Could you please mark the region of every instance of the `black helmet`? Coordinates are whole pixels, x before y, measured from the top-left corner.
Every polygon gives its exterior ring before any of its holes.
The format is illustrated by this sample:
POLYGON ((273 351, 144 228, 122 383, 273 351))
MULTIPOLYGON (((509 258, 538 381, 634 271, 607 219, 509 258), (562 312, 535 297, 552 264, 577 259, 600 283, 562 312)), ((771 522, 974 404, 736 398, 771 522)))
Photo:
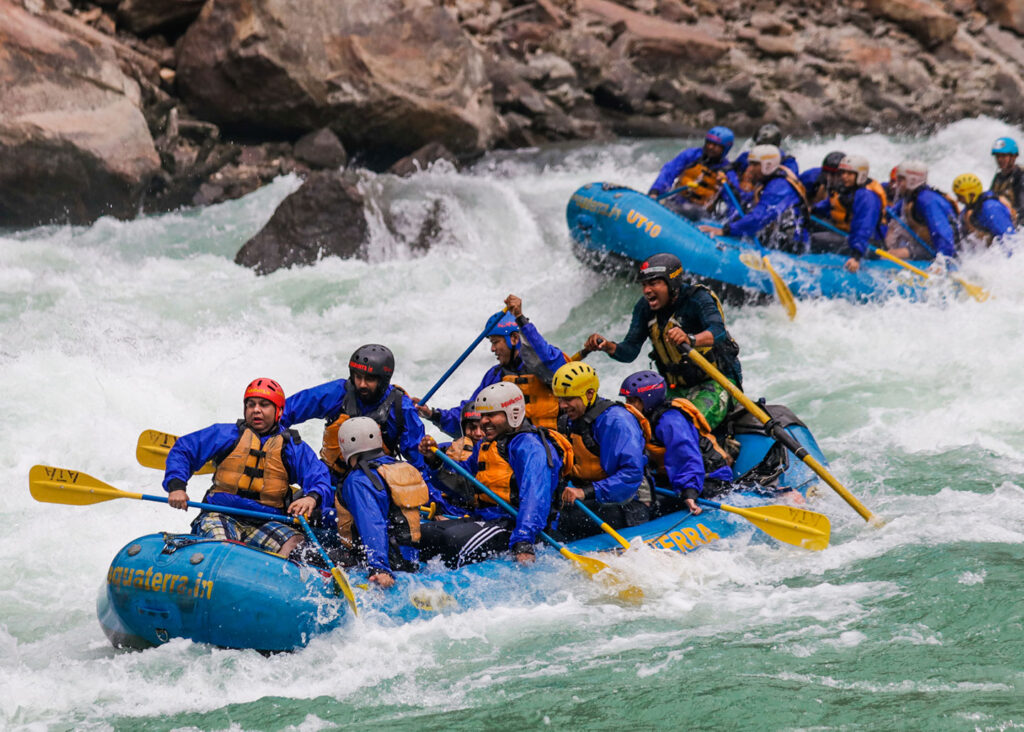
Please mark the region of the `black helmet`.
POLYGON ((369 344, 359 347, 352 355, 349 362, 350 376, 356 372, 367 375, 380 377, 381 381, 379 389, 383 391, 389 385, 394 369, 395 362, 393 354, 387 347, 377 344, 369 344))
POLYGON ((673 295, 680 290, 680 281, 683 270, 681 262, 675 255, 668 253, 658 253, 648 258, 640 265, 639 278, 640 283, 661 279, 665 280, 668 285, 669 290, 673 295))
POLYGON ((839 166, 845 156, 845 153, 838 151, 834 151, 827 154, 824 158, 821 167, 823 173, 835 173, 839 172, 839 166))
POLYGON ((782 138, 782 133, 778 126, 772 123, 768 123, 760 127, 755 134, 753 141, 755 145, 770 145, 781 146, 782 138))

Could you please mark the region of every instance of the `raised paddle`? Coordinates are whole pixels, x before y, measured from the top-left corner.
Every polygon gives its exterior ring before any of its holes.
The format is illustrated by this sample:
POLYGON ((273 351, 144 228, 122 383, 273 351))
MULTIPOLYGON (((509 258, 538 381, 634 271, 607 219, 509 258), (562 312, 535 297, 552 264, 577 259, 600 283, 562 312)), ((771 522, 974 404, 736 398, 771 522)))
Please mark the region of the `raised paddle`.
POLYGON ((767 433, 805 463, 852 507, 864 520, 878 524, 873 514, 865 507, 802 446, 794 437, 773 421, 769 415, 750 399, 697 351, 684 341, 678 347, 710 377, 724 388, 741 404, 764 425, 767 433))
POLYGON ((795 299, 790 289, 774 269, 767 255, 763 256, 753 251, 747 251, 740 254, 739 258, 742 263, 754 270, 767 272, 772 282, 775 296, 784 308, 790 320, 794 320, 797 312, 795 299))
MULTIPOLYGON (((122 491, 83 472, 51 466, 36 465, 30 469, 29 478, 30 493, 37 501, 69 505, 88 505, 120 498, 127 498, 168 504, 168 497, 155 495, 122 491)), ((354 614, 358 614, 355 598, 347 578, 340 568, 329 559, 304 518, 198 502, 188 501, 187 505, 201 510, 218 512, 243 517, 277 521, 299 525, 330 567, 332 576, 351 607, 354 614)))
POLYGON ((620 534, 613 528, 605 522, 594 512, 585 505, 580 499, 576 499, 573 503, 576 507, 586 515, 607 534, 614 538, 624 549, 630 549, 630 543, 620 534))
MULTIPOLYGON (((880 248, 868 246, 869 250, 880 257, 896 264, 910 271, 926 280, 930 277, 929 273, 903 260, 880 248)), ((955 281, 972 297, 979 302, 984 302, 990 297, 989 293, 983 288, 968 282, 954 275, 948 275, 955 281)), ((848 233, 817 217, 811 216, 812 221, 836 233, 848 238, 848 233)), ((925 244, 912 230, 907 229, 921 244, 925 244)), ((907 228, 903 221, 896 216, 891 217, 906 228, 907 228)))
MULTIPOLYGON (((721 510, 741 516, 772 537, 786 543, 813 551, 823 550, 829 545, 830 535, 830 520, 824 514, 779 504, 744 508, 732 506, 697 497, 696 502, 700 505, 721 510)), ((660 494, 668 496, 677 496, 673 491, 658 487, 654 490, 660 494)))
MULTIPOLYGON (((582 571, 593 576, 605 570, 610 569, 608 565, 594 558, 575 554, 564 545, 553 538, 543 531, 538 534, 550 545, 557 549, 562 556, 571 561, 582 571)), ((478 488, 508 513, 514 517, 518 516, 516 509, 479 481, 470 473, 458 463, 434 446, 430 450, 452 469, 469 480, 478 488)), ((628 586, 619 593, 619 597, 624 600, 635 602, 642 600, 644 592, 637 586, 628 586)))
MULTIPOLYGON (((151 429, 143 431, 139 436, 136 451, 137 462, 144 467, 162 470, 166 469, 166 458, 171 448, 179 438, 175 435, 151 429)), ((208 462, 195 473, 197 475, 213 473, 214 469, 212 462, 208 462)))
POLYGON ((483 330, 472 343, 458 358, 452 365, 428 391, 423 397, 418 400, 417 406, 425 406, 427 402, 434 394, 439 389, 485 337, 507 311, 509 309, 505 308, 491 316, 487 322, 483 330))

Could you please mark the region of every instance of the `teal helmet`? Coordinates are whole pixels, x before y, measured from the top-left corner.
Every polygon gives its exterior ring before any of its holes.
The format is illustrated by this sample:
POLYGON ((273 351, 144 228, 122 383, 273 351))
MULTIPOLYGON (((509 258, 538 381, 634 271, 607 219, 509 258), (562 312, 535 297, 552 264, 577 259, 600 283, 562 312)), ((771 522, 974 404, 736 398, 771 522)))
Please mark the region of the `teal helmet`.
POLYGON ((1018 144, 1012 138, 1006 137, 999 137, 993 144, 991 152, 992 155, 1002 154, 1015 155, 1019 154, 1018 144))

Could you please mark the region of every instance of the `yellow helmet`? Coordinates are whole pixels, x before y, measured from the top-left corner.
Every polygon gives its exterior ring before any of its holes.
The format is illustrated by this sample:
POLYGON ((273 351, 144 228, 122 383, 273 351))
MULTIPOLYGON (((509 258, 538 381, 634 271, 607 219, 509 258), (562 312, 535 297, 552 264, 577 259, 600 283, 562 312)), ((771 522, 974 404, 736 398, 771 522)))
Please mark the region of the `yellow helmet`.
POLYGON ((983 185, 980 179, 975 175, 971 173, 962 174, 955 178, 953 182, 953 193, 963 202, 969 205, 974 203, 983 193, 983 185))
POLYGON ((599 380, 596 370, 587 364, 577 361, 564 364, 554 373, 551 385, 552 391, 557 398, 581 397, 588 408, 596 398, 599 387, 599 380), (594 392, 594 397, 588 401, 586 394, 591 388, 594 392))

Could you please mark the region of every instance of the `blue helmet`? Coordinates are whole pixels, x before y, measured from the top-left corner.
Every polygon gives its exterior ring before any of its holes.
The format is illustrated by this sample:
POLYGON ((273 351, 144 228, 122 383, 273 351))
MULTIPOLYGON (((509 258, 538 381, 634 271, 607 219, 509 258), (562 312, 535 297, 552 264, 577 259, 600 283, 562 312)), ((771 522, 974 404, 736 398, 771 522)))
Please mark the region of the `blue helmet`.
POLYGON ((498 322, 487 334, 488 337, 495 336, 502 336, 510 350, 515 350, 515 346, 511 343, 510 335, 514 333, 518 334, 520 330, 517 324, 514 316, 510 313, 506 313, 498 322))
POLYGON ((656 372, 648 370, 632 373, 623 382, 619 392, 621 396, 639 398, 643 404, 643 412, 649 412, 663 402, 666 397, 666 383, 664 378, 656 372))
POLYGON ((705 142, 710 142, 721 145, 723 149, 722 157, 724 158, 729 152, 734 142, 734 134, 729 128, 722 126, 716 126, 707 131, 705 138, 705 142))
POLYGON ((1003 154, 1018 155, 1019 151, 1017 142, 1011 138, 1007 137, 999 137, 993 144, 991 152, 992 155, 1003 154))

